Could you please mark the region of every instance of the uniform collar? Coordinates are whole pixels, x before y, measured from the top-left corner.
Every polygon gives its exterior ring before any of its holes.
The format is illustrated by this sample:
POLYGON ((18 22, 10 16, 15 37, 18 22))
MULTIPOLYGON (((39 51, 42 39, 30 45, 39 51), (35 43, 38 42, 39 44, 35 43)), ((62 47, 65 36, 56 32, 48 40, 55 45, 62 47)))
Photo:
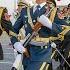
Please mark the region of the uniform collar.
POLYGON ((41 8, 47 3, 45 2, 40 4, 41 8))
POLYGON ((34 7, 33 8, 33 12, 35 12, 37 5, 40 5, 41 8, 40 9, 46 4, 46 2, 42 2, 44 3, 38 4, 36 3, 34 7))

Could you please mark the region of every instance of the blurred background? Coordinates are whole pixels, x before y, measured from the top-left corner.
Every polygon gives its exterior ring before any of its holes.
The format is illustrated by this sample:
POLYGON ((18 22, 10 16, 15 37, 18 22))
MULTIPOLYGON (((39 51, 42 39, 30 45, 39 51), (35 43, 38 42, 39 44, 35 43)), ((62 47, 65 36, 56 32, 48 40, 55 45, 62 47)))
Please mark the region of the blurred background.
MULTIPOLYGON (((18 6, 17 6, 19 2, 23 2, 29 4, 30 2, 31 6, 35 3, 35 0, 0 0, 0 6, 4 7, 8 7, 7 8, 9 12, 9 14, 14 14, 12 13, 16 11, 14 10, 17 10, 18 6)), ((58 7, 59 6, 64 6, 69 4, 70 2, 70 0, 55 0, 58 7)))

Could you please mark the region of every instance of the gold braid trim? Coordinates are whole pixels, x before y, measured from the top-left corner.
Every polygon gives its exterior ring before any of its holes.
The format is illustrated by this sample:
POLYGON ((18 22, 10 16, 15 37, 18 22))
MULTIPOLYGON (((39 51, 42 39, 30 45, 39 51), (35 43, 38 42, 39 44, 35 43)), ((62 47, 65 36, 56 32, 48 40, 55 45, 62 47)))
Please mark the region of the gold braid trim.
POLYGON ((54 19, 56 14, 57 8, 55 7, 50 14, 50 18, 49 18, 53 24, 54 19))
POLYGON ((15 33, 11 31, 9 31, 9 36, 13 36, 17 37, 18 35, 15 33))
POLYGON ((58 38, 62 41, 64 40, 64 35, 70 30, 70 26, 63 26, 63 31, 62 32, 58 34, 58 38))

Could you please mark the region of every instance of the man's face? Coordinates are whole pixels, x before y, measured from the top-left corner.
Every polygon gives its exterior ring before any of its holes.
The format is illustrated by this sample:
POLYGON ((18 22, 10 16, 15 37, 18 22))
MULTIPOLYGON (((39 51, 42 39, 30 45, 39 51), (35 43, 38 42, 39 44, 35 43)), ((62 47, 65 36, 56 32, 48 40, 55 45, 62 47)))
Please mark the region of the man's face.
POLYGON ((46 0, 36 0, 36 3, 40 4, 44 2, 46 2, 46 0))
POLYGON ((11 16, 12 15, 7 14, 9 13, 4 13, 5 19, 5 20, 9 21, 11 16))

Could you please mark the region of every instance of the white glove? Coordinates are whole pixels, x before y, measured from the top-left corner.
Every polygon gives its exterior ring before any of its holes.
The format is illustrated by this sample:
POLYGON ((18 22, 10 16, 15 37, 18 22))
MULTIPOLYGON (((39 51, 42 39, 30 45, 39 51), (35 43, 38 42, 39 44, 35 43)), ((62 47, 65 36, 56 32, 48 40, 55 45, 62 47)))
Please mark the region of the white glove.
POLYGON ((52 29, 52 24, 50 20, 48 19, 49 18, 44 15, 41 15, 39 19, 38 17, 38 21, 44 26, 49 27, 47 28, 52 29))
POLYGON ((52 41, 51 46, 52 48, 56 48, 56 44, 53 42, 52 41))
POLYGON ((14 47, 18 52, 23 53, 26 51, 21 42, 16 42, 14 45, 14 47))

